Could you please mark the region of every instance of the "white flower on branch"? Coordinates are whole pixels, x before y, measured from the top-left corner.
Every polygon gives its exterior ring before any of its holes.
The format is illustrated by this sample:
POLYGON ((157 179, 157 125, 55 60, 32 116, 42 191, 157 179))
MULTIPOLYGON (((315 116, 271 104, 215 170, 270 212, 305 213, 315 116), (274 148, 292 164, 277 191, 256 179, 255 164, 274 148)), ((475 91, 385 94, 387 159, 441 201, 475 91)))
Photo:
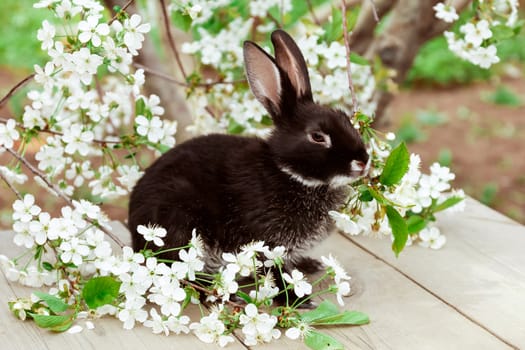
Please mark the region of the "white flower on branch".
POLYGON ((142 136, 146 136, 149 141, 153 143, 157 143, 164 135, 163 127, 163 123, 161 119, 157 116, 155 116, 149 120, 144 115, 140 115, 136 117, 135 122, 137 126, 137 133, 142 136))
POLYGON ((188 325, 190 321, 189 317, 185 315, 180 315, 182 316, 169 316, 167 320, 165 322, 167 326, 170 331, 176 334, 185 333, 186 335, 190 331, 187 325, 188 325))
POLYGON ((479 47, 471 52, 470 61, 474 64, 479 66, 483 68, 488 68, 494 64, 500 62, 500 58, 497 55, 497 49, 495 45, 490 45, 487 47, 479 47))
POLYGON ((15 235, 12 241, 18 246, 23 246, 29 249, 33 247, 35 243, 34 238, 29 229, 29 223, 27 222, 18 221, 13 224, 13 228, 15 235))
POLYGON ((90 41, 94 47, 98 47, 102 44, 101 36, 106 37, 110 32, 109 26, 105 23, 99 23, 99 19, 98 16, 90 15, 86 20, 82 21, 78 24, 78 28, 80 32, 78 38, 81 43, 86 43, 90 41))
POLYGON ((148 315, 147 311, 142 308, 145 304, 145 299, 142 297, 136 297, 138 298, 130 299, 126 300, 124 307, 118 314, 118 318, 123 322, 123 328, 128 330, 133 328, 136 322, 142 323, 146 321, 148 315))
POLYGON ((16 121, 13 119, 8 119, 6 123, 0 123, 0 147, 12 148, 15 141, 19 139, 19 134, 16 128, 16 121))
POLYGON ((134 56, 138 54, 138 50, 142 48, 142 43, 144 40, 144 35, 150 31, 151 27, 149 23, 141 23, 142 19, 140 15, 134 13, 129 19, 125 19, 123 25, 118 21, 114 21, 112 24, 113 29, 118 33, 122 31, 124 32, 124 43, 127 47, 130 53, 134 56))
MULTIPOLYGON (((20 173, 13 171, 7 167, 3 166, 0 166, 0 174, 7 179, 8 182, 13 183, 24 184, 27 180, 28 179, 26 175, 22 173, 20 173)), ((0 151, 1 153, 1 148, 0 151)))
POLYGON ((469 22, 465 24, 460 27, 460 32, 464 33, 466 42, 471 44, 475 47, 479 47, 483 41, 492 37, 492 32, 490 29, 490 25, 488 21, 483 19, 475 24, 469 22))
POLYGON ((270 300, 274 298, 279 292, 279 288, 275 284, 274 278, 271 270, 260 280, 262 283, 258 285, 258 290, 251 290, 249 294, 251 298, 258 302, 261 302, 265 300, 270 300))
POLYGON ((88 48, 83 47, 79 50, 74 52, 68 56, 69 58, 69 62, 71 65, 71 70, 77 73, 80 80, 84 85, 89 85, 92 81, 93 75, 95 75, 99 66, 103 63, 103 58, 96 54, 92 54, 88 48))
POLYGON ((62 0, 56 5, 55 9, 56 15, 60 18, 65 18, 67 19, 75 16, 81 12, 82 8, 79 6, 74 6, 71 2, 70 0, 62 0))
POLYGON ((336 211, 329 211, 329 215, 334 221, 337 228, 347 234, 354 235, 358 235, 361 231, 361 229, 357 223, 350 218, 347 214, 336 211))
POLYGON ((22 200, 18 199, 13 204, 13 212, 12 217, 15 222, 18 221, 22 222, 27 223, 33 219, 33 217, 39 214, 41 210, 40 206, 35 205, 35 197, 31 194, 26 194, 22 200))
POLYGON ((419 245, 427 248, 436 249, 440 249, 446 242, 446 237, 440 233, 440 231, 437 227, 433 226, 431 227, 427 227, 419 232, 419 236, 420 240, 419 245))
POLYGON ((335 282, 338 284, 342 282, 340 281, 346 280, 350 280, 351 278, 346 272, 338 260, 330 254, 329 253, 329 257, 321 256, 321 260, 325 266, 329 268, 328 272, 329 271, 333 277, 335 282))
POLYGON ((129 191, 131 191, 135 185, 137 181, 141 178, 144 173, 137 165, 131 165, 122 164, 117 167, 117 171, 120 176, 116 179, 129 191))
POLYGON ((45 212, 41 212, 38 217, 38 220, 34 220, 29 223, 29 229, 34 239, 35 243, 39 245, 43 245, 47 240, 47 234, 49 229, 51 218, 49 213, 45 212))
POLYGON ((245 308, 239 319, 241 325, 243 325, 242 331, 245 336, 245 340, 244 343, 249 346, 254 346, 260 343, 269 342, 280 337, 281 333, 279 330, 274 328, 277 323, 277 317, 268 315, 267 313, 259 313, 255 304, 248 304, 245 308))
POLYGON ((306 295, 311 294, 312 290, 312 285, 306 281, 304 274, 298 270, 294 269, 291 273, 291 277, 288 273, 283 273, 282 276, 287 283, 293 286, 294 292, 300 298, 306 295))
POLYGON ((167 336, 169 335, 170 329, 168 326, 167 322, 160 316, 155 308, 150 309, 150 314, 151 318, 147 320, 143 323, 145 327, 152 328, 152 332, 155 334, 163 333, 167 336))
POLYGON ((54 37, 56 33, 56 31, 55 27, 46 20, 45 19, 42 23, 42 28, 37 31, 37 39, 42 42, 41 47, 43 50, 47 50, 53 47, 54 45, 54 37))
POLYGON ((90 150, 90 144, 94 138, 94 133, 90 130, 83 130, 76 125, 62 135, 62 140, 66 145, 64 151, 69 154, 73 154, 77 152, 82 156, 87 156, 90 150))
POLYGON ((440 19, 448 23, 451 23, 455 21, 460 18, 456 12, 456 9, 451 5, 450 4, 438 3, 433 8, 436 13, 436 15, 435 13, 436 18, 440 19))
POLYGON ((184 249, 179 250, 179 256, 181 260, 187 267, 187 275, 189 280, 191 281, 195 280, 195 272, 200 271, 204 268, 204 262, 198 257, 197 250, 191 246, 187 251, 184 249))
POLYGON ((81 265, 83 261, 83 257, 87 256, 91 252, 85 241, 80 239, 77 237, 72 237, 69 241, 64 241, 60 244, 59 248, 62 252, 60 255, 61 260, 65 263, 71 262, 77 266, 81 265))
POLYGON ((164 228, 156 225, 152 225, 148 224, 147 226, 143 225, 137 225, 137 232, 142 235, 147 242, 153 241, 154 244, 159 247, 164 245, 162 238, 166 236, 167 232, 164 228))
POLYGON ((336 285, 336 297, 339 304, 339 305, 344 306, 344 302, 342 297, 347 296, 350 294, 350 290, 351 290, 349 282, 345 281, 342 282, 337 284, 336 285))
POLYGON ((308 323, 304 322, 300 322, 296 327, 290 327, 290 328, 286 330, 285 335, 292 340, 303 339, 311 332, 312 328, 308 323))
POLYGON ((229 343, 234 342, 234 338, 228 335, 224 335, 226 328, 223 322, 219 320, 219 316, 217 312, 212 312, 210 315, 202 317, 199 323, 195 322, 189 325, 189 327, 200 340, 206 343, 212 343, 216 342, 220 347, 225 347, 229 343))

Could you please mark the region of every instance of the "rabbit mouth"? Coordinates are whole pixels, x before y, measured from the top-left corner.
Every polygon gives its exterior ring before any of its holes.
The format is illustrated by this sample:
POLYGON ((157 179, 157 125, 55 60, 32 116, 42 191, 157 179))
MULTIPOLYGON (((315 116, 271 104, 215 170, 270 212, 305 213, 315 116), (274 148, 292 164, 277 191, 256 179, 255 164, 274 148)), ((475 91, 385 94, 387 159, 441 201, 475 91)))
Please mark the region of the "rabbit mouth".
POLYGON ((328 186, 332 188, 337 188, 341 187, 346 186, 354 182, 367 175, 368 171, 368 167, 365 168, 358 171, 351 171, 349 175, 336 175, 332 177, 329 181, 324 181, 317 179, 307 178, 295 172, 290 168, 285 166, 281 166, 280 170, 290 176, 290 178, 294 180, 307 187, 311 187, 328 186))

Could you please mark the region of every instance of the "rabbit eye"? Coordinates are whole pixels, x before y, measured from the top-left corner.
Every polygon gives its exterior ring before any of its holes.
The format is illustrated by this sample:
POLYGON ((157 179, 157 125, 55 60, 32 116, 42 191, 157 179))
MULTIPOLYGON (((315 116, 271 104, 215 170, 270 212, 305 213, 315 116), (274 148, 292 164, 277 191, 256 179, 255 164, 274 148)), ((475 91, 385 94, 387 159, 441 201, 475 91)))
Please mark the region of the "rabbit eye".
POLYGON ((308 134, 308 138, 310 142, 322 145, 327 148, 331 147, 331 141, 329 135, 326 134, 320 131, 313 131, 308 134))

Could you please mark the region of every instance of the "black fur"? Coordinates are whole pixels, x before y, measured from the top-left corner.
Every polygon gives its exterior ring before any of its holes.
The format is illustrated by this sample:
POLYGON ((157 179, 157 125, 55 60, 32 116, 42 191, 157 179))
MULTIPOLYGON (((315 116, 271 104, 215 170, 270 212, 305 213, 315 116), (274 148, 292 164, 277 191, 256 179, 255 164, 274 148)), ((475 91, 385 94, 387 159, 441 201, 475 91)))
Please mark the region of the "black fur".
MULTIPOLYGON (((329 186, 330 180, 339 175, 350 176, 350 164, 353 159, 367 164, 368 156, 359 135, 343 112, 318 105, 312 101, 308 83, 307 90, 298 95, 292 81, 301 83, 300 79, 289 79, 290 67, 281 66, 254 44, 250 43, 244 45, 253 62, 246 62, 250 84, 253 91, 260 69, 275 69, 279 72, 281 90, 277 99, 265 95, 269 86, 254 94, 266 106, 277 125, 268 140, 218 134, 199 137, 179 145, 162 156, 147 170, 132 192, 129 207, 129 227, 132 234, 134 250, 144 248, 145 240, 136 230, 138 224, 159 224, 168 230, 164 248, 186 245, 195 227, 206 245, 206 263, 208 271, 215 271, 222 263, 221 252, 236 252, 242 245, 263 239, 270 247, 284 245, 288 250, 288 269, 293 266, 307 267, 314 264, 309 260, 302 258, 302 254, 314 244, 327 236, 330 230, 329 210, 337 209, 344 199, 346 186, 340 187, 329 186), (328 148, 308 141, 308 134, 316 129, 330 136, 332 146, 328 148), (308 186, 291 176, 290 172, 320 185, 308 186)), ((297 46, 283 54, 292 55, 295 64, 300 66, 299 75, 308 71, 297 46)), ((286 50, 285 46, 296 45, 286 33, 277 30, 271 37, 281 38, 279 50, 286 50)), ((165 258, 178 259, 177 252, 166 254, 165 258)))

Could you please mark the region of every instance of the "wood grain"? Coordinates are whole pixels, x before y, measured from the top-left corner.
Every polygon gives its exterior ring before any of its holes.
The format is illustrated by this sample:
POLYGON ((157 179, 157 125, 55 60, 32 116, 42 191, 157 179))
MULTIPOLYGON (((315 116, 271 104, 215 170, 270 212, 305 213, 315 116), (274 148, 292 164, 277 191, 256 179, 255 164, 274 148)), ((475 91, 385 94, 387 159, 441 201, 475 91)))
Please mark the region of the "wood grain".
POLYGON ((405 275, 414 282, 440 299, 511 346, 518 348, 525 348, 525 253, 525 227, 469 198, 466 213, 458 215, 440 215, 438 225, 447 238, 447 244, 438 252, 417 246, 407 248, 396 260, 387 242, 367 237, 352 237, 351 240, 405 275))

